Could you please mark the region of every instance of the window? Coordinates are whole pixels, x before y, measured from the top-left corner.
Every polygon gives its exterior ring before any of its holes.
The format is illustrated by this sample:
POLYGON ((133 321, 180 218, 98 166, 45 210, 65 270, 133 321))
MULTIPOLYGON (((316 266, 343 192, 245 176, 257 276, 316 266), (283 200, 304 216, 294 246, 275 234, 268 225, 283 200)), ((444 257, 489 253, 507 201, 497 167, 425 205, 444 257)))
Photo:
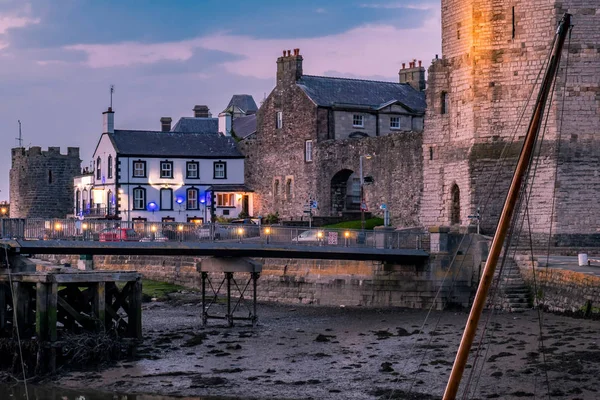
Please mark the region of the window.
POLYGON ((113 160, 111 155, 110 154, 108 158, 107 175, 110 180, 113 176, 113 160))
POLYGON ((287 179, 286 182, 285 191, 286 199, 291 200, 292 198, 292 179, 287 179))
POLYGON ((82 210, 84 211, 88 209, 89 208, 88 201, 88 192, 85 188, 82 192, 82 210))
POLYGON ((186 165, 186 178, 189 179, 198 179, 199 177, 199 163, 197 162, 187 162, 186 165))
POLYGON ((444 91, 444 92, 441 93, 441 114, 447 114, 448 110, 448 93, 444 91))
POLYGON ((433 147, 429 147, 429 159, 432 160, 433 160, 433 151, 434 153, 433 147))
POLYGON ((226 179, 226 163, 224 162, 219 161, 214 163, 214 179, 226 179))
POLYGON ((186 208, 189 210, 197 210, 198 208, 198 189, 194 188, 191 188, 187 190, 187 199, 186 208))
POLYGON ((311 162, 313 161, 312 154, 312 144, 313 144, 312 140, 306 140, 305 143, 305 162, 311 162))
POLYGON ((515 31, 516 27, 515 20, 515 8, 516 7, 512 6, 512 33, 511 31, 512 39, 516 38, 515 37, 515 31))
POLYGON ((76 192, 75 205, 75 214, 78 216, 81 210, 81 193, 78 189, 76 192))
POLYGON ((173 178, 173 162, 169 161, 161 161, 160 166, 161 164, 160 177, 163 178, 173 178))
POLYGON ((102 176, 101 175, 101 159, 99 156, 96 161, 96 178, 97 180, 101 180, 102 176))
POLYGON ((391 117, 390 120, 390 128, 393 129, 400 129, 400 117, 391 117))
POLYGON ((133 209, 136 210, 144 210, 145 208, 146 196, 146 191, 144 188, 138 187, 133 189, 133 209))
POLYGON ((53 182, 52 176, 52 172, 50 169, 48 172, 48 184, 52 184, 53 182))
POLYGON ((353 127, 364 127, 363 115, 354 114, 353 117, 353 127))
POLYGON ((107 193, 107 203, 106 210, 107 210, 106 214, 108 215, 112 215, 113 213, 113 204, 114 204, 112 191, 110 189, 107 193))
POLYGON ((173 210, 173 190, 169 188, 163 188, 161 189, 160 190, 160 209, 163 210, 173 210))
POLYGON ((280 195, 279 190, 280 192, 280 184, 278 179, 274 181, 274 187, 273 189, 274 197, 278 197, 280 195))
POLYGON ((199 224, 199 225, 203 224, 203 218, 199 217, 193 216, 191 217, 187 217, 187 221, 188 223, 199 224))
POLYGON ((134 161, 133 166, 133 177, 146 177, 146 162, 144 161, 138 160, 140 161, 134 161))
POLYGON ((217 196, 217 206, 224 207, 234 207, 235 205, 234 194, 232 193, 218 193, 217 196))
POLYGON ((281 129, 283 126, 283 113, 280 111, 279 110, 276 114, 276 127, 277 129, 281 129))

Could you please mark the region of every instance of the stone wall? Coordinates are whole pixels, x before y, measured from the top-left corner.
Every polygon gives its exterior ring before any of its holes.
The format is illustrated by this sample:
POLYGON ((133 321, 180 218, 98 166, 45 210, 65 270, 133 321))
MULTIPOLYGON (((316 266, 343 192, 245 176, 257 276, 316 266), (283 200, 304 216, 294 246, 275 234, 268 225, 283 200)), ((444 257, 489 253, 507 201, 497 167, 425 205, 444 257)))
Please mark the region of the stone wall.
MULTIPOLYGON (((473 286, 473 269, 460 263, 460 268, 449 270, 450 266, 447 257, 434 257, 423 265, 404 265, 365 261, 272 259, 256 259, 264 264, 258 284, 258 298, 262 301, 338 306, 343 305, 352 306, 428 308, 433 304, 434 308, 441 309, 450 303, 467 307, 473 286), (437 299, 435 299, 444 277, 446 281, 437 299)), ((172 283, 195 289, 200 289, 201 281, 195 265, 202 262, 202 258, 185 257, 119 256, 94 256, 94 269, 119 270, 136 270, 149 279, 172 283)), ((38 256, 38 258, 62 264, 69 263, 74 267, 77 263, 78 256, 38 256)), ((216 286, 223 278, 223 274, 210 274, 211 278, 216 286)), ((236 274, 235 278, 240 282, 249 278, 248 274, 236 274)))
POLYGON ((60 154, 60 147, 49 147, 47 151, 42 151, 40 147, 32 147, 27 150, 23 148, 12 148, 12 163, 10 173, 10 218, 65 218, 67 214, 71 214, 73 209, 73 178, 81 173, 81 161, 79 157, 79 148, 69 147, 66 155, 60 154))
POLYGON ((600 303, 600 277, 573 271, 541 267, 535 262, 534 266, 524 258, 518 259, 518 264, 521 275, 525 281, 533 290, 537 286, 537 294, 538 300, 541 296, 543 306, 551 311, 566 312, 580 312, 585 310, 586 304, 589 301, 593 307, 599 307, 600 303), (534 278, 534 268, 535 266, 535 281, 534 278))

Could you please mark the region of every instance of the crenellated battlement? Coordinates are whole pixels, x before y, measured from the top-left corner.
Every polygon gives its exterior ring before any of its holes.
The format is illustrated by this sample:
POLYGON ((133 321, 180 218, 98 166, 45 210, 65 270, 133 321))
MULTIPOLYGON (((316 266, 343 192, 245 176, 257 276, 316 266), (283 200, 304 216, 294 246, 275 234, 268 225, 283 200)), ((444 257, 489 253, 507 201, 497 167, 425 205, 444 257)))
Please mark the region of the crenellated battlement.
POLYGON ((20 147, 11 149, 11 152, 13 160, 21 158, 26 158, 40 156, 48 157, 53 156, 70 157, 79 159, 80 155, 80 151, 79 147, 67 147, 67 153, 62 155, 60 147, 50 147, 46 150, 42 150, 42 147, 38 146, 32 146, 27 149, 20 147))

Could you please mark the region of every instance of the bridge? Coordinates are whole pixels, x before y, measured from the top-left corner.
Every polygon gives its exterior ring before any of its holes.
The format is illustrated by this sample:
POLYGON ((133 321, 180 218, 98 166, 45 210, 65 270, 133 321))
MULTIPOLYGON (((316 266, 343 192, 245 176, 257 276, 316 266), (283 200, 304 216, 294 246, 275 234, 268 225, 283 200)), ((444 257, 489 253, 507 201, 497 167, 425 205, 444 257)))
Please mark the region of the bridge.
POLYGON ((87 221, 60 219, 0 219, 0 243, 14 254, 74 254, 97 255, 145 255, 168 256, 186 255, 192 256, 239 257, 317 259, 366 260, 411 263, 424 263, 428 258, 429 237, 426 233, 410 231, 406 232, 389 229, 378 231, 368 231, 345 229, 307 228, 276 226, 262 226, 251 224, 222 224, 200 225, 194 223, 101 221, 87 221))

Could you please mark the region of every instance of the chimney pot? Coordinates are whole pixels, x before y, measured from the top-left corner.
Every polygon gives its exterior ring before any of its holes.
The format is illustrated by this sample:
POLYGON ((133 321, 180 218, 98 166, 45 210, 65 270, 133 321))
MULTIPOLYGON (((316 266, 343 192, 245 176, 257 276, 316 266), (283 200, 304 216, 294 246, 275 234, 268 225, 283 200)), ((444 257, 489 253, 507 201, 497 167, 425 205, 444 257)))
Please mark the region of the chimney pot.
POLYGON ((405 64, 407 63, 402 63, 402 69, 405 69, 405 64))
POLYGON ((287 56, 290 57, 291 55, 291 50, 287 50, 287 56))
POLYGON ((163 117, 160 119, 161 127, 161 131, 163 132, 167 132, 171 131, 171 126, 172 118, 170 117, 163 117))
POLYGON ((286 55, 286 50, 283 50, 283 57, 287 56, 286 55))
POLYGON ((195 118, 209 118, 210 116, 209 108, 205 105, 196 105, 193 109, 195 118))
POLYGON ((420 59, 418 62, 418 66, 421 67, 422 66, 422 62, 420 59))

